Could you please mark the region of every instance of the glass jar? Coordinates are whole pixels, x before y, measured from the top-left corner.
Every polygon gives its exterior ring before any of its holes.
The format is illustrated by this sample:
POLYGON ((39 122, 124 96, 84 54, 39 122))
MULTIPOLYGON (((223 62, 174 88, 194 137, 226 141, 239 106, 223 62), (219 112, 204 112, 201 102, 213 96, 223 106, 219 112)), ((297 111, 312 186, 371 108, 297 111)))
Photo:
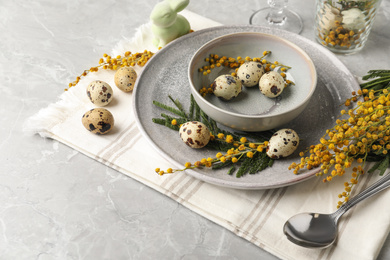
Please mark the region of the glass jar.
POLYGON ((319 43, 336 53, 349 54, 354 53, 360 50, 364 47, 368 37, 378 9, 380 5, 381 0, 317 0, 316 30, 315 28, 316 39, 319 43))

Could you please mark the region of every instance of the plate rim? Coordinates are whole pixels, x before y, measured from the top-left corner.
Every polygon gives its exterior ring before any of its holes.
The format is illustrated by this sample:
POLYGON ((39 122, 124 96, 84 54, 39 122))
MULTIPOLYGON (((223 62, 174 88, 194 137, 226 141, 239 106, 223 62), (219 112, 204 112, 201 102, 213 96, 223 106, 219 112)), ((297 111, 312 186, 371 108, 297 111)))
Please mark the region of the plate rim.
MULTIPOLYGON (((303 174, 298 174, 293 178, 288 181, 280 182, 277 181, 270 185, 247 183, 243 183, 235 182, 234 179, 231 181, 224 180, 212 177, 208 174, 202 174, 192 170, 186 170, 185 173, 195 178, 208 183, 227 188, 246 190, 260 190, 278 188, 289 186, 311 179, 321 169, 315 168, 303 174)), ((163 53, 169 50, 169 47, 196 35, 220 30, 231 30, 234 34, 233 30, 249 28, 256 28, 260 31, 263 30, 267 31, 269 29, 261 26, 243 25, 222 25, 220 26, 210 27, 193 32, 183 36, 169 43, 155 54, 148 62, 142 70, 139 76, 140 79, 151 66, 153 60, 163 53)), ((134 89, 132 97, 132 109, 137 127, 142 135, 155 150, 165 159, 176 167, 183 167, 183 165, 178 162, 159 147, 151 138, 142 125, 138 115, 136 98, 138 91, 137 91, 140 80, 137 80, 134 89)), ((277 29, 273 29, 269 34, 278 36, 280 33, 289 35, 298 39, 306 43, 312 47, 323 53, 331 59, 333 64, 344 72, 357 79, 342 62, 338 59, 336 55, 322 46, 300 35, 277 29)), ((361 89, 356 79, 355 81, 350 83, 356 90, 361 89)), ((203 172, 209 170, 211 169, 204 169, 203 172)), ((308 53, 304 50, 305 53, 308 53)))

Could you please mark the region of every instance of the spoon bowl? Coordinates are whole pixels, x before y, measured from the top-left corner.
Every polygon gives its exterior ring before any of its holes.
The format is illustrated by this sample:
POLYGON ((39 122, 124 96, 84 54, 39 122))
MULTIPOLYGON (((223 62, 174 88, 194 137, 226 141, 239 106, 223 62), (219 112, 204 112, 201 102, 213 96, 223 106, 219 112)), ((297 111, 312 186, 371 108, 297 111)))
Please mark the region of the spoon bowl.
POLYGON ((390 186, 390 174, 388 174, 354 197, 344 204, 335 212, 331 214, 309 213, 301 213, 290 218, 285 224, 283 229, 285 234, 290 241, 298 245, 309 248, 323 248, 332 245, 336 240, 338 232, 337 225, 339 218, 351 208, 358 203, 376 194, 390 186))
POLYGON ((314 248, 319 248, 326 247, 332 244, 335 240, 337 236, 337 224, 332 216, 328 214, 310 213, 302 213, 294 216, 287 221, 284 226, 284 232, 289 240, 294 243, 302 246, 314 248))

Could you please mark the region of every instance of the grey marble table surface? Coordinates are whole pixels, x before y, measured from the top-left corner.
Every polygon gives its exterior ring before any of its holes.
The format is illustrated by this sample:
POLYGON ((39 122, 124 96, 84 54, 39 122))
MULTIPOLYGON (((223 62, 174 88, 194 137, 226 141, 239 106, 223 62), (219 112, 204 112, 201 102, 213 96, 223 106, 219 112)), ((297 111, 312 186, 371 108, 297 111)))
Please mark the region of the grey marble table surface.
MULTIPOLYGON (((10 1, 0 0, 0 95, 1 99, 0 122, 0 259, 216 259, 277 259, 275 257, 229 231, 200 216, 161 194, 99 163, 56 141, 25 135, 22 130, 25 120, 43 108, 56 101, 68 83, 84 70, 94 65, 105 52, 109 52, 122 39, 132 37, 137 27, 149 21, 150 12, 158 0, 109 0, 103 1, 81 0, 62 0, 10 1)), ((384 0, 366 47, 358 54, 337 57, 356 75, 361 77, 370 69, 390 69, 390 0, 384 0)), ((243 1, 223 0, 193 0, 187 9, 226 25, 248 24, 250 15, 256 10, 266 5, 266 0, 247 0, 243 1)), ((304 21, 304 28, 301 35, 314 41, 314 30, 315 0, 289 0, 290 7, 301 15, 304 21)), ((378 259, 390 259, 390 236, 385 243, 378 259)))

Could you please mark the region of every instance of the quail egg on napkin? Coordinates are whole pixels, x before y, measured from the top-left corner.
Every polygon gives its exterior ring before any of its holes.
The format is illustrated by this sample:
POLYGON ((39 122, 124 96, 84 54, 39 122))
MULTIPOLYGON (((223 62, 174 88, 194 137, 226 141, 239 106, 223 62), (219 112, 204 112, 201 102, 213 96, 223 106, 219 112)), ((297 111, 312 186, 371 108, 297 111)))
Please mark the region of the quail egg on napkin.
POLYGON ((111 87, 108 83, 99 80, 95 80, 90 83, 87 88, 87 94, 89 98, 92 103, 98 106, 105 106, 110 103, 113 97, 113 91, 111 87))
POLYGON ((86 129, 92 133, 99 135, 107 134, 110 130, 111 131, 114 125, 114 118, 110 111, 104 108, 95 108, 88 111, 83 115, 82 119, 82 123, 86 129))
POLYGON ((120 67, 122 68, 118 69, 114 76, 114 80, 117 87, 121 90, 125 92, 131 92, 134 88, 135 82, 137 78, 137 74, 135 70, 131 67, 120 67))

